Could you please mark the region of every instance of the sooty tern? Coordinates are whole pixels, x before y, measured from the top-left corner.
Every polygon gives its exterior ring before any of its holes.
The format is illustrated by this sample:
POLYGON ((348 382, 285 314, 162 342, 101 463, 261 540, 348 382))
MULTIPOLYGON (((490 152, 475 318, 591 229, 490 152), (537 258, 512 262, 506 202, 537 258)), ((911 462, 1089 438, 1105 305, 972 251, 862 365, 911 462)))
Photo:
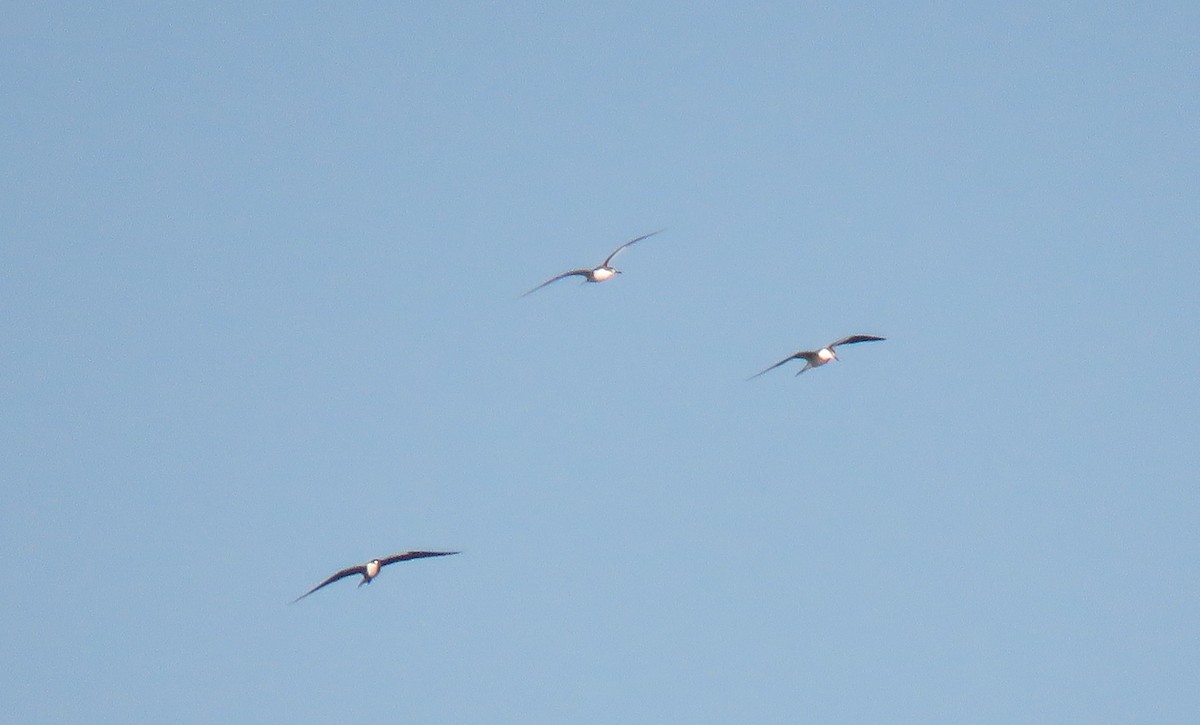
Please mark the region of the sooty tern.
POLYGON ((661 229, 654 232, 633 239, 616 248, 604 261, 601 265, 593 268, 584 268, 574 269, 555 276, 521 295, 521 297, 527 296, 533 292, 562 279, 573 276, 579 276, 584 277, 584 283, 596 283, 603 282, 622 272, 611 266, 612 260, 623 250, 649 237, 664 231, 661 229))
POLYGON ((364 564, 347 568, 337 572, 307 592, 293 600, 294 603, 324 587, 343 578, 358 574, 362 576, 359 586, 370 583, 379 573, 383 567, 397 562, 422 558, 452 555, 460 552, 409 551, 380 559, 374 559, 364 564))
POLYGON ((838 359, 835 348, 842 345, 873 341, 881 341, 887 338, 869 335, 853 335, 848 337, 841 339, 815 351, 800 351, 766 368, 747 379, 748 380, 755 378, 794 359, 804 359, 807 363, 801 370, 796 373, 797 376, 809 369, 821 366, 838 359))

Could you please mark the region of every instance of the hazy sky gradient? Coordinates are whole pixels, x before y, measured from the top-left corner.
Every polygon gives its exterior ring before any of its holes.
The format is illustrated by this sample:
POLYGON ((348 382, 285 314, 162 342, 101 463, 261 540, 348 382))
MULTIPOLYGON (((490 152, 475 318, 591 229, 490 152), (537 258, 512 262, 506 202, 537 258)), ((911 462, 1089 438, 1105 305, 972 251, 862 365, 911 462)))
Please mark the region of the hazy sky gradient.
POLYGON ((0 334, 6 342, 0 364, 0 564, 0 711, 20 723, 1190 722, 1200 720, 1200 476, 1200 6, 1193 3, 826 4, 696 8, 694 3, 452 3, 12 5, 0 30, 0 334), (362 590, 347 581, 286 604, 338 568, 412 548, 463 550, 460 556, 396 564, 362 590), (620 255, 621 277, 599 286, 562 281, 521 300, 516 296, 559 271, 600 262, 617 244, 663 226, 668 230, 620 255), (841 361, 793 378, 797 364, 743 380, 786 355, 857 332, 889 340, 841 349, 841 361))

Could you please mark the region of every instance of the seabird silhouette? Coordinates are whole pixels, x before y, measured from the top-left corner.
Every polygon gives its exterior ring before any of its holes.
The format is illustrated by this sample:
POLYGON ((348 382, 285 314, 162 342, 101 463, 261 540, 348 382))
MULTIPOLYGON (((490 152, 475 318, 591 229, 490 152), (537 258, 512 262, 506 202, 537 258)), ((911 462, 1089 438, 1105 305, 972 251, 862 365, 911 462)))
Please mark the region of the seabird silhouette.
POLYGON ((574 269, 555 276, 521 295, 522 298, 544 287, 562 279, 573 276, 580 276, 585 278, 583 283, 596 283, 603 282, 622 272, 611 266, 612 260, 623 250, 647 238, 665 230, 661 229, 654 232, 638 237, 627 242, 618 247, 597 267, 574 269))
POLYGON ((797 352, 751 376, 747 380, 753 379, 794 359, 804 359, 807 363, 801 370, 796 373, 797 376, 810 369, 821 366, 838 359, 835 348, 839 346, 864 342, 885 340, 887 338, 871 335, 852 335, 832 343, 815 351, 803 351, 797 352))
POLYGON ((343 578, 358 574, 363 577, 358 586, 369 584, 379 573, 383 567, 397 562, 429 557, 447 556, 459 553, 458 552, 410 551, 379 559, 373 559, 364 564, 351 567, 339 571, 305 593, 295 599, 292 603, 297 602, 320 589, 343 578))

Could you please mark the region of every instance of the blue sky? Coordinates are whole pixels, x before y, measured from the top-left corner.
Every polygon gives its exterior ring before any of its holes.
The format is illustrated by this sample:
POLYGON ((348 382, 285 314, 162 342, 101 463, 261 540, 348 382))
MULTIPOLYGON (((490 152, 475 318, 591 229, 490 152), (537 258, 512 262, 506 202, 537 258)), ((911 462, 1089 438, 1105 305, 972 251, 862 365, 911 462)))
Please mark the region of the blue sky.
POLYGON ((0 481, 0 557, 9 583, 0 590, 0 708, 16 722, 1179 722, 1200 719, 1198 359, 1200 355, 1200 11, 1194 3, 1009 3, 1000 7, 765 4, 754 9, 646 2, 546 8, 541 4, 34 4, 9 8, 0 36, 4 176, 0 177, 0 481), (396 565, 363 590, 343 581, 291 607, 286 603, 338 568, 409 548, 462 549, 462 556, 396 565), (854 333, 886 334, 887 342, 843 348, 842 361, 795 378, 786 367, 747 383, 744 378, 785 355, 854 333), (616 244, 663 226, 667 231, 621 254, 622 277, 600 286, 561 282, 518 301, 518 294, 564 269, 598 263, 616 244))

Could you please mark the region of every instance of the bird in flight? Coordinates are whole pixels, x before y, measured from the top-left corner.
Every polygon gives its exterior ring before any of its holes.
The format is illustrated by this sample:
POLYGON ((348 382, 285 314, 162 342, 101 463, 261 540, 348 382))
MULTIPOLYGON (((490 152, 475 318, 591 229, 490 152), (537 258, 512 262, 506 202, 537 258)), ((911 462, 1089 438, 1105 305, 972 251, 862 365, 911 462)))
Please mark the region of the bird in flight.
POLYGON ((842 345, 884 340, 887 338, 871 335, 853 335, 839 340, 815 351, 799 351, 753 375, 748 380, 755 378, 794 359, 804 359, 807 364, 796 374, 797 376, 809 369, 821 366, 838 359, 835 348, 842 345))
POLYGON ((596 283, 603 282, 622 272, 611 266, 612 260, 625 249, 647 238, 664 231, 661 229, 654 232, 633 239, 616 248, 599 266, 592 268, 584 268, 574 269, 555 276, 521 295, 521 297, 527 296, 533 292, 562 279, 573 276, 580 276, 584 278, 584 283, 596 283))
POLYGON ((295 603, 322 588, 341 579, 358 574, 362 576, 359 586, 370 583, 379 573, 383 567, 397 562, 429 557, 434 557, 458 554, 459 552, 410 551, 379 559, 374 559, 364 564, 347 568, 337 572, 307 592, 296 598, 291 603, 295 603))

